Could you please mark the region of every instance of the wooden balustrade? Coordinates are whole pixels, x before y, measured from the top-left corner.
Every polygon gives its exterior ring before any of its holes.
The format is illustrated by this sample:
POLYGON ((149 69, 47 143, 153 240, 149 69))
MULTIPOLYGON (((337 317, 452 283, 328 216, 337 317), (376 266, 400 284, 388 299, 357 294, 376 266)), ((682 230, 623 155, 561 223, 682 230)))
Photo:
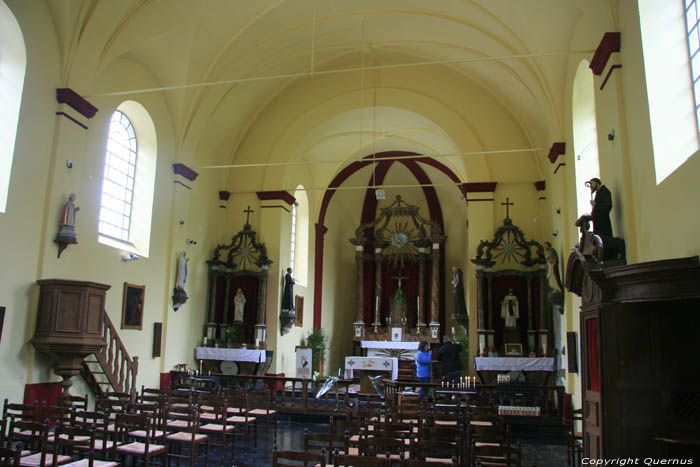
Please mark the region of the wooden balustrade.
MULTIPOLYGON (((104 317, 103 336, 107 344, 101 351, 96 353, 95 356, 101 367, 104 372, 105 376, 112 387, 112 391, 128 393, 133 395, 136 394, 136 379, 138 371, 138 356, 131 358, 119 336, 117 330, 105 312, 104 317)), ((100 386, 94 387, 95 379, 91 378, 93 382, 93 390, 97 395, 101 390, 100 386)), ((89 367, 84 365, 84 369, 89 367)))

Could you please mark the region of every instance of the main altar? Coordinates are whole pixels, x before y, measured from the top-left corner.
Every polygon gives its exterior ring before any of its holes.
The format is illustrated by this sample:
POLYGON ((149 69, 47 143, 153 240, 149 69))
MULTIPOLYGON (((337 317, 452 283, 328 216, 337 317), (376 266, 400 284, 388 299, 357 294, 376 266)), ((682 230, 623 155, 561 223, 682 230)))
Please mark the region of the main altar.
POLYGON ((439 343, 441 325, 440 310, 440 294, 443 279, 440 272, 446 238, 440 224, 420 216, 419 207, 406 203, 399 194, 391 205, 380 209, 380 213, 375 220, 362 224, 355 232, 355 237, 349 241, 355 247, 357 272, 356 314, 353 339, 355 355, 361 355, 362 349, 374 347, 361 342, 382 341, 383 354, 389 357, 401 357, 403 353, 416 353, 408 343, 423 341, 439 343))

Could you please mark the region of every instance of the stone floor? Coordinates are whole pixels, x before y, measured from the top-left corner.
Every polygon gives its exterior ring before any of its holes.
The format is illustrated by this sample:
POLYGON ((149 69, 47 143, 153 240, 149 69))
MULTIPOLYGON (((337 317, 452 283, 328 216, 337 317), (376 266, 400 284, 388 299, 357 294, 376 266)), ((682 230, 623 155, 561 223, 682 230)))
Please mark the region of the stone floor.
MULTIPOLYGON (((513 441, 521 444, 523 456, 523 467, 532 467, 535 463, 537 467, 563 467, 567 465, 565 443, 560 433, 550 430, 544 430, 538 427, 514 427, 512 431, 513 441)), ((228 455, 224 463, 218 458, 210 459, 209 466, 255 467, 272 465, 272 448, 274 441, 272 435, 266 436, 264 432, 264 427, 260 427, 260 435, 257 447, 253 446, 253 440, 249 441, 249 449, 245 449, 243 442, 239 439, 236 445, 234 461, 228 455)), ((293 419, 280 417, 277 439, 278 449, 283 450, 303 450, 303 437, 304 429, 314 432, 327 432, 328 428, 327 423, 321 423, 317 420, 301 421, 297 418, 293 419)))

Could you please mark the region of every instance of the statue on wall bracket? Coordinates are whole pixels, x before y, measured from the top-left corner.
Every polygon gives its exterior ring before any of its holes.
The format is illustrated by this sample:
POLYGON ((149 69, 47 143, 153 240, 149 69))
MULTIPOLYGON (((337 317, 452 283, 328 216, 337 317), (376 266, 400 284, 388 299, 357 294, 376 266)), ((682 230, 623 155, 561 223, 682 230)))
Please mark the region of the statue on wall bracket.
POLYGON ((280 327, 281 335, 285 335, 290 331, 294 324, 296 316, 295 315, 294 298, 293 287, 295 282, 292 275, 292 267, 287 268, 287 273, 284 278, 284 286, 281 311, 280 316, 280 327))

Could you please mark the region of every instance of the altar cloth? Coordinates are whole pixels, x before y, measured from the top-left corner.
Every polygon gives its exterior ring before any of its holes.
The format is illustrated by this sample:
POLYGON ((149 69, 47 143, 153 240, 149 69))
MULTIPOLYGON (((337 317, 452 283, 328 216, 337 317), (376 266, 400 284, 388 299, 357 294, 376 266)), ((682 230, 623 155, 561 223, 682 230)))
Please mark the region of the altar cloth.
POLYGON ((391 371, 391 379, 395 381, 398 377, 398 359, 395 357, 363 357, 352 356, 348 357, 345 357, 345 379, 352 379, 354 375, 354 370, 387 371, 385 372, 391 371))
POLYGON ((240 348, 235 349, 229 348, 196 347, 196 360, 221 360, 241 362, 253 362, 257 363, 264 362, 266 357, 265 350, 244 349, 240 348))
POLYGON ((475 357, 475 365, 476 371, 555 371, 555 357, 525 358, 493 357, 475 357))

